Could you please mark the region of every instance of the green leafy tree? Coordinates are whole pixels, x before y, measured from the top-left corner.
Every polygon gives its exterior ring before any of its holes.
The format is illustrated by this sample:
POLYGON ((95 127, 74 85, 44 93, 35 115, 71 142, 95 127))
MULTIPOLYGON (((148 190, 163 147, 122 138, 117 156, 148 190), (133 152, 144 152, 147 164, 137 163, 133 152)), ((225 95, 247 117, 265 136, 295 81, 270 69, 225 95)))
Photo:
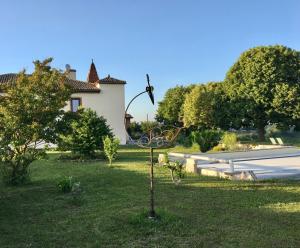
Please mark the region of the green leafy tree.
POLYGON ((280 45, 275 46, 262 46, 253 48, 248 50, 241 55, 236 63, 231 67, 226 76, 226 86, 230 97, 233 101, 240 102, 242 108, 236 109, 258 129, 260 139, 264 140, 265 131, 264 127, 270 122, 282 122, 293 123, 300 118, 300 97, 300 52, 280 45))
POLYGON ((74 154, 78 154, 84 157, 93 157, 96 150, 103 150, 103 137, 108 136, 112 137, 112 133, 110 128, 107 124, 105 118, 97 116, 96 112, 90 109, 86 109, 80 108, 76 113, 76 117, 68 121, 70 124, 70 129, 66 131, 60 135, 60 146, 65 150, 71 150, 74 154))
POLYGON ((129 135, 134 139, 135 139, 139 138, 142 134, 142 131, 141 124, 137 122, 134 122, 130 123, 130 124, 127 130, 129 135))
POLYGON ((143 121, 139 124, 141 125, 141 129, 143 134, 148 133, 150 133, 148 132, 152 130, 150 129, 152 129, 159 126, 159 123, 155 121, 143 121))
POLYGON ((105 136, 107 137, 103 138, 104 150, 104 152, 109 161, 109 165, 111 166, 112 165, 112 161, 116 159, 119 146, 120 142, 119 139, 113 138, 114 137, 105 136))
POLYGON ((4 96, 0 96, 0 163, 3 174, 7 183, 12 184, 21 184, 29 179, 29 165, 35 160, 45 154, 45 148, 38 148, 41 143, 48 142, 54 142, 56 138, 56 133, 57 121, 63 113, 62 109, 65 105, 70 96, 70 91, 64 83, 65 76, 57 70, 50 67, 51 58, 41 61, 34 61, 35 69, 31 75, 26 75, 25 70, 19 73, 15 81, 3 86, 4 96))
POLYGON ((187 127, 193 126, 199 128, 228 128, 234 124, 231 121, 231 115, 234 111, 231 111, 232 105, 229 100, 225 93, 224 84, 220 82, 219 83, 211 82, 212 83, 198 85, 193 88, 190 93, 187 94, 183 107, 183 117, 184 125, 187 127))
POLYGON ((185 98, 186 94, 191 91, 191 90, 194 86, 192 85, 187 87, 181 86, 177 86, 168 90, 167 91, 163 99, 163 100, 158 103, 158 108, 157 112, 156 117, 155 117, 158 122, 162 122, 165 124, 170 124, 178 126, 182 126, 182 108, 185 98))

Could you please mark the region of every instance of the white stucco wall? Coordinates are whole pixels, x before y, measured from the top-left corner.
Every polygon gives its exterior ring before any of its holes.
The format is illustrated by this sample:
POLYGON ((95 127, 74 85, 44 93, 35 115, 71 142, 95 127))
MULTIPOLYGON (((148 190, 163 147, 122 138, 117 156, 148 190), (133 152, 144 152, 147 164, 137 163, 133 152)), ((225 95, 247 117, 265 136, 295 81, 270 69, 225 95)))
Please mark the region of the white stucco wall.
MULTIPOLYGON (((125 100, 125 85, 121 84, 100 84, 100 93, 78 93, 72 94, 72 97, 77 98, 75 97, 81 98, 82 107, 86 108, 90 108, 95 111, 96 111, 99 116, 103 116, 107 121, 114 133, 116 137, 120 139, 121 144, 126 144, 126 134, 124 124, 125 100)), ((67 111, 71 110, 70 101, 66 104, 65 110, 67 111)))

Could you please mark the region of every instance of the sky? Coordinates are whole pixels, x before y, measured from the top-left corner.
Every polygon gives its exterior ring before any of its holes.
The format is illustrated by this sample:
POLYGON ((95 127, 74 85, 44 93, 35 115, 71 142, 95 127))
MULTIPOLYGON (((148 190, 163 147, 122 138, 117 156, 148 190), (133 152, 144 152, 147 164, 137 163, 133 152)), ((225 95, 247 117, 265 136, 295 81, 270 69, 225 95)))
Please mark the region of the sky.
MULTIPOLYGON (((167 89, 174 86, 223 80, 228 70, 243 51, 256 46, 280 44, 300 51, 300 0, 148 0, 34 0, 0 0, 0 74, 19 71, 25 68, 29 72, 33 71, 32 60, 54 57, 52 65, 63 70, 66 64, 70 64, 77 72, 77 79, 85 81, 92 58, 94 60, 99 76, 103 78, 109 74, 113 77, 127 81, 126 90, 126 104, 138 93, 145 89, 146 79, 145 74, 148 73, 154 86, 156 102, 162 99, 167 89)), ((129 111, 137 121, 146 120, 147 113, 152 120, 158 105, 152 106, 146 95, 142 95, 131 107, 129 111)))

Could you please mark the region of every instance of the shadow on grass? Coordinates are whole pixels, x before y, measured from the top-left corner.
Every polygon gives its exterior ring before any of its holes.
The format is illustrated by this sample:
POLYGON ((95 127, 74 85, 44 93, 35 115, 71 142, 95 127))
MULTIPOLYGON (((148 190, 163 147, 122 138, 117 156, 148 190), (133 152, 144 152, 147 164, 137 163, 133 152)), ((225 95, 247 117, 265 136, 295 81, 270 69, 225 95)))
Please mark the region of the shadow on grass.
POLYGON ((188 175, 181 185, 176 186, 172 183, 167 170, 155 167, 155 201, 157 212, 160 217, 158 221, 152 221, 146 218, 149 201, 149 186, 148 171, 149 167, 145 165, 148 157, 147 151, 135 151, 123 151, 112 169, 103 163, 92 163, 76 165, 68 164, 59 164, 52 160, 42 162, 33 166, 33 183, 24 187, 0 189, 0 247, 23 247, 30 244, 34 247, 128 247, 201 247, 299 247, 300 241, 298 224, 300 220, 300 212, 278 211, 271 206, 281 204, 290 204, 299 202, 299 183, 287 181, 249 182, 235 182, 193 175, 188 175), (83 185, 85 200, 82 206, 74 206, 69 202, 67 197, 58 191, 56 187, 57 179, 63 175, 71 175, 83 185))

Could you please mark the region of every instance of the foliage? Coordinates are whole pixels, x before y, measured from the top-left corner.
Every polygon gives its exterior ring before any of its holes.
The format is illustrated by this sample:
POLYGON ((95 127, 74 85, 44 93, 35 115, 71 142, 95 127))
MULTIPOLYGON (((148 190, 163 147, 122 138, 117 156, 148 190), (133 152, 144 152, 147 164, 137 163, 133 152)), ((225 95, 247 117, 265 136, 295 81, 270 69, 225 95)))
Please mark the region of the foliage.
POLYGON ((71 192, 74 184, 73 177, 71 176, 66 176, 62 178, 57 184, 58 187, 60 191, 64 192, 62 193, 67 193, 71 192))
POLYGON ((90 109, 82 109, 82 108, 77 111, 77 117, 70 120, 70 130, 60 135, 60 146, 64 149, 71 150, 74 154, 78 154, 84 157, 94 157, 96 149, 103 150, 103 137, 108 136, 112 137, 112 133, 110 128, 107 124, 105 118, 97 116, 96 112, 90 109))
POLYGON ((277 122, 286 122, 291 125, 300 118, 300 52, 283 46, 275 45, 277 46, 262 46, 253 48, 248 50, 241 55, 236 63, 231 67, 226 76, 226 86, 228 90, 228 94, 233 101, 240 102, 242 108, 238 108, 239 112, 243 114, 243 118, 253 123, 254 127, 258 128, 260 140, 264 140, 264 128, 268 122, 276 123, 277 122))
POLYGON ((104 160, 105 158, 104 154, 101 152, 97 152, 92 156, 94 157, 85 157, 80 154, 74 153, 64 153, 60 155, 59 154, 58 160, 63 161, 69 161, 80 162, 84 162, 92 160, 104 160))
POLYGON ((193 143, 192 142, 192 141, 189 130, 184 129, 181 133, 180 132, 177 138, 176 137, 176 142, 180 145, 184 146, 185 147, 191 147, 193 143))
POLYGON ((127 131, 128 131, 128 134, 134 139, 139 139, 143 132, 141 126, 141 124, 137 122, 131 122, 127 131))
POLYGON ((233 104, 229 102, 229 98, 226 96, 224 87, 222 82, 217 83, 213 82, 205 85, 198 85, 193 88, 190 93, 187 94, 183 107, 183 120, 185 127, 193 126, 199 128, 222 128, 226 129, 233 125, 231 116, 233 104))
POLYGON ((72 186, 71 195, 72 193, 72 202, 74 205, 78 205, 82 204, 84 199, 83 196, 83 190, 80 182, 74 182, 72 186))
MULTIPOLYGON (((67 112, 64 112, 60 119, 59 118, 56 130, 57 134, 56 142, 55 142, 58 146, 59 150, 64 151, 68 150, 69 147, 68 147, 66 143, 64 143, 63 137, 68 135, 72 134, 73 130, 71 127, 72 122, 77 121, 78 121, 81 115, 80 116, 79 112, 65 111, 67 112)), ((81 111, 83 110, 78 110, 81 111)))
POLYGON ((158 103, 158 108, 156 116, 156 120, 165 124, 169 124, 177 126, 182 126, 182 117, 183 115, 182 110, 183 102, 184 104, 186 94, 189 93, 194 86, 192 85, 187 87, 181 86, 177 86, 173 88, 168 89, 164 96, 163 100, 158 103))
POLYGON ((235 133, 229 132, 225 132, 223 136, 222 137, 221 142, 223 145, 226 151, 227 150, 232 151, 236 150, 238 141, 237 140, 237 135, 235 133))
POLYGON ((29 174, 28 169, 30 164, 44 155, 45 149, 38 146, 45 142, 55 142, 56 138, 56 129, 58 121, 63 112, 62 109, 69 98, 71 92, 64 83, 65 76, 57 70, 50 67, 51 57, 41 62, 37 60, 34 63, 35 67, 34 72, 30 75, 26 74, 25 70, 18 74, 15 82, 12 82, 6 85, 2 85, 5 95, 0 97, 0 164, 4 177, 5 182, 11 184, 21 184, 29 179, 29 174))
POLYGON ((193 142, 197 143, 199 146, 201 152, 206 152, 213 148, 215 146, 220 142, 222 134, 220 131, 216 130, 203 130, 201 131, 193 131, 191 135, 192 137, 193 142))
POLYGON ((184 177, 185 176, 184 165, 183 161, 171 161, 169 158, 167 153, 165 154, 162 155, 164 156, 160 156, 160 162, 159 160, 160 165, 161 165, 169 169, 171 173, 171 178, 174 184, 178 185, 184 177))
POLYGON ((150 130, 154 128, 159 126, 159 123, 155 121, 143 121, 139 124, 141 125, 141 129, 143 134, 148 133, 149 133, 150 130))
POLYGON ((280 132, 279 128, 278 130, 278 125, 276 124, 270 124, 266 126, 265 129, 265 134, 267 137, 271 137, 271 136, 275 135, 275 134, 280 132))
POLYGON ((109 164, 112 165, 112 161, 116 159, 119 146, 120 142, 119 139, 107 136, 104 139, 103 137, 104 152, 109 161, 109 164))
POLYGON ((210 150, 213 152, 220 152, 225 151, 225 149, 222 144, 219 144, 215 146, 210 150))
POLYGON ((184 163, 181 161, 168 161, 168 162, 165 166, 170 170, 171 174, 171 178, 174 184, 178 185, 184 177, 185 176, 184 163))

